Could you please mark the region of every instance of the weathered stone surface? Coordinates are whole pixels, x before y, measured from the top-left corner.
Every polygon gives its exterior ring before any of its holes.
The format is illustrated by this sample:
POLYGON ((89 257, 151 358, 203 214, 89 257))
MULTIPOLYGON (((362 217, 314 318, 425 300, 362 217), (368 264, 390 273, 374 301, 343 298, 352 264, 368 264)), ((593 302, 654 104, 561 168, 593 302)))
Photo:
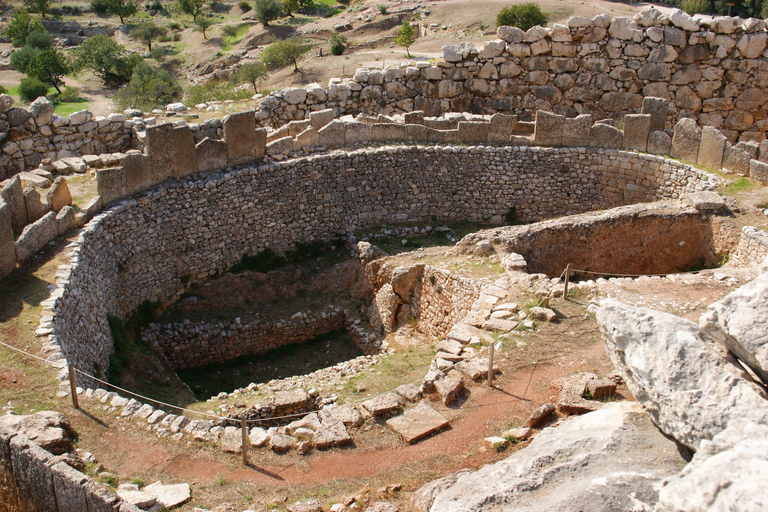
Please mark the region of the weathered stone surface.
POLYGON ((699 325, 702 330, 720 342, 754 372, 764 382, 768 382, 768 333, 764 327, 768 321, 768 273, 762 273, 757 278, 736 290, 720 300, 708 306, 707 312, 700 317, 699 325))
POLYGON ((187 502, 191 497, 191 490, 189 484, 186 483, 170 485, 163 485, 159 481, 144 487, 143 491, 154 496, 157 502, 163 507, 169 509, 187 502))
POLYGON ((406 400, 410 402, 414 402, 418 401, 421 397, 421 393, 420 388, 412 384, 404 384, 394 389, 394 393, 395 392, 406 400))
POLYGON ((27 213, 21 181, 18 176, 14 176, 7 185, 5 185, 0 193, 0 197, 8 206, 10 215, 10 219, 13 230, 17 231, 21 231, 28 222, 27 213))
POLYGON ((450 474, 437 480, 435 480, 424 485, 411 495, 410 504, 414 511, 419 512, 429 512, 436 496, 444 491, 454 485, 459 478, 472 472, 466 468, 458 472, 450 474))
POLYGON ((252 109, 241 112, 226 115, 222 121, 224 134, 224 139, 227 149, 227 166, 233 166, 251 162, 255 160, 255 153, 254 149, 256 144, 255 121, 255 113, 252 109))
POLYGON ((698 164, 712 169, 720 169, 722 165, 724 153, 727 141, 725 137, 717 129, 710 126, 705 126, 702 129, 697 161, 698 164))
POLYGON ((545 403, 540 406, 523 424, 523 428, 533 428, 540 424, 544 420, 552 414, 556 409, 556 405, 552 403, 545 403))
POLYGON ((286 508, 287 512, 322 512, 322 506, 318 500, 312 500, 305 502, 297 502, 291 505, 286 508))
POLYGON ((751 157, 749 153, 737 147, 731 146, 729 143, 724 151, 722 168, 737 173, 744 175, 749 175, 749 165, 751 157))
POLYGON ((50 466, 54 460, 50 454, 31 441, 25 435, 17 435, 10 440, 9 446, 10 458, 14 471, 18 499, 22 510, 56 510, 55 494, 50 466))
POLYGON ((16 257, 18 261, 23 261, 35 253, 56 236, 57 232, 56 215, 54 212, 50 212, 33 223, 26 226, 21 234, 16 240, 16 257))
POLYGON ((149 171, 150 185, 161 182, 174 177, 175 169, 174 126, 171 122, 170 123, 147 127, 146 149, 150 162, 149 171))
POLYGON ((661 512, 677 511, 690 512, 701 510, 715 510, 736 507, 742 510, 761 510, 764 506, 764 497, 768 491, 768 456, 768 427, 750 422, 734 424, 713 438, 712 442, 704 442, 691 461, 683 470, 665 480, 660 489, 657 510, 661 512))
POLYGON ((392 392, 388 392, 374 397, 359 404, 373 416, 379 416, 399 411, 402 406, 403 400, 400 396, 392 392))
POLYGON ((651 115, 647 114, 633 114, 624 116, 623 147, 627 149, 643 152, 647 151, 647 144, 651 123, 651 115))
POLYGON ((51 205, 51 209, 55 212, 59 212, 64 207, 72 204, 72 197, 64 177, 58 177, 50 188, 46 194, 46 201, 51 205))
POLYGON ((670 151, 670 156, 681 159, 688 162, 697 162, 702 130, 693 119, 688 118, 684 118, 679 121, 675 127, 674 134, 670 151))
POLYGON ((292 447, 296 445, 297 441, 294 437, 276 432, 271 435, 270 440, 270 447, 274 452, 279 453, 285 452, 289 451, 292 447))
POLYGON ((125 196, 127 192, 126 183, 125 167, 115 167, 117 168, 98 169, 96 172, 98 193, 102 200, 104 205, 106 205, 117 199, 125 196))
POLYGON ((348 432, 343 422, 335 418, 321 422, 320 426, 316 431, 312 439, 314 447, 318 449, 323 449, 336 446, 343 446, 352 442, 352 437, 348 432))
POLYGON ((715 192, 694 192, 685 196, 685 200, 692 206, 698 210, 718 210, 725 205, 725 199, 715 192))
POLYGON ((224 431, 220 439, 220 445, 223 450, 230 453, 242 453, 242 433, 241 429, 233 426, 227 426, 224 431))
POLYGON ((325 407, 319 412, 319 416, 322 421, 331 423, 336 420, 341 421, 345 425, 351 427, 359 427, 362 423, 362 417, 360 413, 353 404, 345 404, 338 406, 334 404, 325 407))
POLYGON ((590 136, 590 132, 593 122, 592 115, 588 114, 581 114, 574 118, 565 118, 563 126, 563 132, 562 145, 569 147, 584 147, 589 146, 590 136))
POLYGON ((375 297, 371 315, 378 316, 379 323, 382 325, 385 333, 392 333, 397 327, 396 322, 397 314, 399 307, 403 304, 403 300, 396 294, 391 284, 387 283, 379 289, 375 297))
POLYGON ((257 447, 261 447, 265 446, 269 442, 270 436, 265 428, 259 427, 254 427, 249 434, 249 439, 251 446, 257 447))
POLYGON ((123 166, 125 178, 125 187, 126 195, 133 195, 148 189, 154 184, 151 169, 152 165, 150 160, 147 156, 140 154, 128 154, 123 160, 123 166))
POLYGON ((596 123, 591 127, 590 134, 590 147, 609 148, 620 148, 623 143, 623 132, 615 127, 602 123, 596 123))
POLYGON ((74 469, 63 462, 58 462, 53 466, 52 471, 53 482, 56 495, 56 503, 59 510, 87 510, 86 483, 89 479, 86 475, 74 469))
POLYGON ((508 144, 512 134, 515 130, 518 120, 517 116, 498 113, 492 116, 490 122, 490 126, 487 138, 488 144, 508 144))
POLYGON ((392 271, 391 285, 393 290, 400 298, 404 302, 410 302, 412 294, 417 283, 422 277, 424 269, 424 264, 417 264, 406 267, 400 266, 392 271))
POLYGON ((600 409, 603 403, 593 400, 587 400, 583 398, 586 390, 588 381, 598 379, 596 375, 589 373, 580 373, 567 378, 564 382, 562 390, 558 398, 557 406, 559 411, 566 414, 582 414, 600 409))
POLYGON ((458 140, 460 143, 471 144, 484 144, 487 142, 490 129, 490 123, 484 122, 478 122, 460 121, 458 124, 458 140))
POLYGON ((534 136, 534 144, 541 146, 560 146, 562 143, 565 117, 549 112, 539 110, 536 113, 534 136))
POLYGON ((309 117, 311 125, 317 130, 319 130, 331 122, 334 118, 333 109, 323 109, 323 110, 312 112, 310 112, 309 117))
POLYGON ((637 403, 623 402, 609 405, 602 409, 571 420, 554 429, 545 429, 528 446, 506 459, 459 478, 455 484, 436 497, 430 510, 443 512, 488 510, 489 503, 513 505, 515 510, 524 511, 557 510, 585 510, 600 511, 631 510, 639 503, 651 510, 658 496, 654 487, 666 474, 681 469, 685 463, 675 443, 661 436, 637 403), (625 468, 620 474, 616 472, 616 467, 625 468))
POLYGON ((121 499, 130 504, 142 509, 147 509, 155 504, 157 500, 152 494, 134 490, 126 490, 118 489, 117 494, 121 499))
POLYGON ((758 181, 765 183, 768 183, 768 164, 752 159, 750 162, 750 169, 749 174, 752 179, 758 181))
POLYGON ((459 393, 463 390, 465 385, 463 376, 461 371, 451 370, 445 378, 436 380, 434 385, 444 404, 448 405, 455 401, 458 397, 459 393))
POLYGON ((320 145, 332 147, 344 146, 346 142, 345 138, 346 124, 338 120, 333 120, 318 131, 319 141, 320 145))
POLYGON ((682 444, 696 450, 703 440, 711 439, 733 421, 754 421, 768 424, 768 408, 762 395, 750 382, 739 377, 734 367, 707 347, 706 335, 693 322, 646 308, 631 307, 612 299, 607 299, 602 302, 597 314, 598 323, 606 336, 606 345, 609 356, 632 392, 659 427, 682 444))
POLYGON ((386 423, 389 428, 401 435, 407 443, 412 443, 416 441, 448 426, 448 420, 426 403, 423 402, 414 408, 408 410, 403 414, 390 419, 386 423))
POLYGON ((179 127, 175 127, 173 131, 174 155, 175 166, 174 169, 174 176, 178 178, 191 174, 196 173, 198 169, 197 158, 193 133, 188 126, 183 126, 179 127))
POLYGON ((649 135, 648 139, 647 150, 648 153, 660 155, 667 155, 670 151, 672 140, 664 131, 652 131, 649 135))
POLYGON ((399 512, 399 509, 393 504, 389 502, 375 502, 374 504, 366 508, 365 512, 399 512))
POLYGON ((294 151, 294 139, 289 135, 285 136, 267 143, 266 148, 266 154, 271 156, 274 155, 289 154, 294 151))
POLYGON ((226 145, 224 141, 214 140, 207 137, 196 145, 197 167, 197 172, 204 172, 219 169, 226 167, 227 158, 226 145))

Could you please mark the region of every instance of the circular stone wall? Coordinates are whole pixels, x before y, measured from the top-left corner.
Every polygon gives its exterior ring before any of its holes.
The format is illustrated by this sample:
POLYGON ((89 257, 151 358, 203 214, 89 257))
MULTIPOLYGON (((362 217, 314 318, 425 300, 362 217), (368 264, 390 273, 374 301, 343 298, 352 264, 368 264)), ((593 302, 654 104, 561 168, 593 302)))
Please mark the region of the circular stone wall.
POLYGON ((292 249, 295 243, 329 239, 338 234, 390 223, 413 221, 463 219, 500 221, 514 207, 519 221, 525 222, 677 196, 708 178, 706 174, 678 162, 632 152, 579 148, 473 147, 407 146, 308 157, 278 164, 242 168, 168 182, 99 214, 84 228, 74 252, 69 280, 55 307, 54 336, 68 360, 87 373, 107 367, 112 341, 106 314, 124 317, 145 300, 161 300, 183 291, 182 281, 201 279, 267 247, 279 252, 292 249))

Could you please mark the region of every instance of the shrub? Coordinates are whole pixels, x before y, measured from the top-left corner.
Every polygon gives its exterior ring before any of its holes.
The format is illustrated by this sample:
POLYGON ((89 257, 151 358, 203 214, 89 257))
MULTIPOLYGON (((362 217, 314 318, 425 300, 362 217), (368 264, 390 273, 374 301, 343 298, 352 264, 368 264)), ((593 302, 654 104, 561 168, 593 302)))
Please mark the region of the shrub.
POLYGON ((238 3, 239 8, 244 12, 246 12, 252 9, 251 5, 250 4, 247 0, 240 0, 238 3))
POLYGON ((167 28, 160 26, 152 22, 145 22, 140 25, 134 33, 135 37, 141 40, 147 45, 150 52, 152 51, 152 42, 161 37, 167 34, 168 30, 167 28))
POLYGON ((18 90, 20 97, 26 102, 32 102, 39 97, 48 95, 47 94, 49 86, 44 83, 37 78, 34 77, 21 80, 18 90))
POLYGON ((6 88, 4 86, 0 85, 0 94, 7 94, 8 92, 6 88))
POLYGON ((234 83, 226 81, 210 81, 204 84, 192 86, 189 90, 186 98, 188 103, 193 104, 205 103, 211 101, 239 100, 250 99, 253 94, 250 89, 244 88, 236 88, 234 83))
POLYGON ((165 56, 165 52, 164 48, 156 46, 156 47, 151 50, 150 53, 151 58, 154 59, 159 62, 163 60, 165 56))
POLYGON ((160 106, 177 101, 180 97, 182 90, 175 79, 165 70, 156 69, 143 62, 135 66, 130 82, 118 92, 115 98, 116 105, 121 109, 132 108, 137 108, 148 111, 160 106))
POLYGON ((52 37, 47 31, 43 30, 44 31, 34 31, 29 33, 26 40, 26 45, 40 49, 52 47, 54 42, 52 37))
POLYGON ((414 31, 410 24, 406 20, 401 26, 399 30, 395 39, 395 44, 405 47, 409 58, 411 57, 409 51, 409 47, 414 43, 413 35, 414 31))
POLYGON ((268 67, 275 68, 286 66, 292 63, 294 66, 294 72, 298 72, 297 62, 300 57, 309 50, 309 46, 306 45, 301 38, 295 37, 277 42, 264 49, 262 53, 262 60, 268 67))
POLYGON ((238 32, 238 27, 234 25, 226 25, 221 27, 222 36, 231 41, 237 36, 238 32))
POLYGON ((15 51, 11 54, 9 63, 12 68, 21 73, 26 73, 27 64, 40 52, 41 49, 30 46, 25 46, 15 51))
POLYGON ((103 14, 107 13, 108 7, 108 0, 91 0, 90 5, 91 11, 103 14))
POLYGON ((239 69, 230 77, 230 81, 237 84, 240 83, 248 83, 252 85, 254 93, 258 92, 258 84, 269 76, 266 66, 260 62, 252 64, 246 64, 239 69))
POLYGON ((16 9, 11 19, 6 26, 3 35, 11 40, 14 47, 23 47, 26 43, 28 35, 32 32, 44 32, 45 30, 38 21, 33 21, 28 12, 24 9, 16 9))
POLYGON ((163 5, 159 0, 155 0, 151 3, 150 8, 151 10, 160 11, 164 10, 163 9, 163 5))
POLYGON ((176 22, 173 22, 168 25, 170 29, 174 31, 178 31, 183 29, 183 27, 180 23, 176 22))
POLYGON ((538 4, 530 2, 507 7, 502 9, 497 16, 496 26, 511 26, 519 28, 525 31, 537 25, 545 26, 548 18, 542 11, 538 4))
POLYGON ((706 12, 710 10, 710 4, 708 0, 683 0, 680 5, 681 9, 688 14, 692 16, 695 14, 700 13, 706 12))
POLYGON ((109 14, 116 15, 120 18, 121 24, 125 24, 125 18, 134 15, 137 10, 137 6, 132 0, 106 0, 106 9, 109 14))
POLYGON ((331 36, 330 41, 330 50, 332 55, 342 55, 346 47, 347 40, 345 36, 336 33, 331 36))
POLYGON ((278 0, 255 0, 254 5, 255 12, 254 17, 266 27, 270 22, 279 18, 283 15, 283 4, 278 0))
POLYGON ((383 5, 379 5, 378 8, 379 12, 383 15, 386 15, 387 13, 387 6, 383 5))
POLYGON ((62 102, 66 102, 70 103, 79 101, 80 98, 79 91, 76 87, 70 86, 66 86, 64 90, 58 95, 58 100, 62 102))
POLYGON ((97 76, 101 78, 106 85, 116 85, 124 83, 130 80, 134 69, 142 60, 138 54, 128 54, 126 49, 109 36, 103 35, 97 35, 86 39, 80 47, 73 51, 75 58, 72 68, 73 72, 77 73, 85 69, 89 69, 97 76))

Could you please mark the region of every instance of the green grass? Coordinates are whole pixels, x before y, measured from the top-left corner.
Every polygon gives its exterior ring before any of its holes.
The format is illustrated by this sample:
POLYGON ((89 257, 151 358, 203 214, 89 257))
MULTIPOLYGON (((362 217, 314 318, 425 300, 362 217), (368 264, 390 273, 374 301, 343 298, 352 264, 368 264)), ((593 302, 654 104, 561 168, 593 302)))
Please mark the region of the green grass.
MULTIPOLYGON (((54 113, 60 116, 65 117, 75 112, 90 108, 90 102, 81 98, 76 102, 69 103, 61 102, 54 102, 54 113)), ((12 95, 18 104, 26 105, 26 102, 22 101, 18 91, 18 85, 7 88, 7 94, 12 95)), ((48 93, 49 95, 56 91, 52 88, 49 88, 48 93)))
POLYGON ((744 177, 738 177, 733 179, 733 183, 724 187, 720 187, 719 191, 724 194, 735 194, 741 192, 748 191, 759 187, 760 185, 748 178, 744 177))
POLYGON ((248 28, 252 25, 248 23, 242 23, 238 25, 238 30, 236 36, 232 38, 229 38, 219 34, 222 40, 222 51, 231 51, 234 44, 236 44, 241 41, 248 28))

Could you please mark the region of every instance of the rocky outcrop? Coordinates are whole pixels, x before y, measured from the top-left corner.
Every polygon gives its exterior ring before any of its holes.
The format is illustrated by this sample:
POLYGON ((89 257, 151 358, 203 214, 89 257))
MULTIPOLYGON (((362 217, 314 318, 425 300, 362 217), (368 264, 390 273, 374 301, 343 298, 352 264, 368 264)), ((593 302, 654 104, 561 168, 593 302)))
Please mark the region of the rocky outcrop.
POLYGON ((724 430, 731 422, 751 421, 768 425, 768 402, 763 391, 754 384, 743 378, 738 369, 710 348, 707 336, 697 324, 669 314, 648 309, 629 306, 612 299, 602 301, 596 316, 606 339, 606 346, 609 356, 634 396, 663 431, 691 449, 697 450, 703 440, 709 440, 724 430))
POLYGON ((679 471, 686 463, 675 442, 661 435, 637 403, 624 402, 608 404, 602 409, 571 420, 556 428, 546 428, 524 449, 506 459, 459 478, 453 486, 438 494, 430 508, 432 512, 513 510, 520 511, 558 510, 563 511, 591 510, 600 511, 633 510, 638 502, 651 505, 657 501, 656 483, 664 478, 665 472, 679 471))

